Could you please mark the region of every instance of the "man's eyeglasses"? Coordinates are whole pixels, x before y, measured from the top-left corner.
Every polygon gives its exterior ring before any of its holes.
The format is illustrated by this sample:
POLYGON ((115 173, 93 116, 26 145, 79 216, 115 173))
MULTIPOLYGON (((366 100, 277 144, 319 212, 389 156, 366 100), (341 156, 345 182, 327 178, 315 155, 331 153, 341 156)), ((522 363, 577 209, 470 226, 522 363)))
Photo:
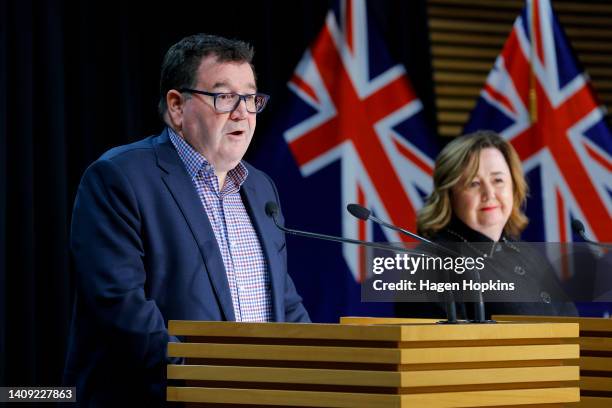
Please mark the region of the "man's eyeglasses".
POLYGON ((192 93, 212 96, 214 100, 214 106, 217 112, 225 113, 234 111, 238 106, 241 100, 245 101, 247 111, 250 113, 260 113, 265 107, 270 96, 266 94, 260 93, 242 95, 235 93, 216 93, 187 88, 183 88, 178 91, 184 93, 192 93))

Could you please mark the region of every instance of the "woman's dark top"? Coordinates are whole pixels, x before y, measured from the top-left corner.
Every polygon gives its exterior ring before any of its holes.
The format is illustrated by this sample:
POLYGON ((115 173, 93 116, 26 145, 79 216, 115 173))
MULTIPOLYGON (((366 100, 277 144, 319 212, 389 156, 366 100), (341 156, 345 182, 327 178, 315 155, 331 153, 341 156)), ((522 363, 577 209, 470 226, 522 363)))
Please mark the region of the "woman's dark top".
MULTIPOLYGON (((535 251, 524 245, 514 245, 518 242, 503 235, 499 243, 472 229, 454 216, 448 225, 437 233, 432 241, 444 247, 449 247, 465 256, 482 256, 485 252, 488 260, 495 266, 496 278, 504 278, 500 275, 512 276, 512 280, 516 283, 516 292, 538 301, 528 302, 520 302, 512 301, 496 302, 490 301, 486 302, 486 316, 503 314, 510 315, 577 316, 576 306, 571 302, 557 302, 553 301, 561 290, 560 284, 551 265, 535 251)), ((420 317, 445 318, 445 308, 443 304, 426 303, 412 303, 396 303, 396 314, 401 317, 420 317)), ((474 319, 474 308, 472 303, 457 302, 457 311, 459 319, 474 319)), ((487 281, 491 276, 482 276, 482 281, 487 281)))

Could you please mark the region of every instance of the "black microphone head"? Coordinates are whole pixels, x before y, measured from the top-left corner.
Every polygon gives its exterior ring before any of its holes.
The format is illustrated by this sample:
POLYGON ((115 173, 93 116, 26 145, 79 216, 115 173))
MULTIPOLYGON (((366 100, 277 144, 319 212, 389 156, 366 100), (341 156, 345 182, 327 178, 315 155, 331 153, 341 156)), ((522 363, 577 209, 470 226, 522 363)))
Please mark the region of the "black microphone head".
POLYGON ((278 205, 274 202, 272 201, 268 201, 265 205, 265 210, 266 214, 270 217, 275 218, 279 211, 278 205))
POLYGON ((371 211, 364 207, 360 205, 356 204, 352 203, 354 204, 349 204, 347 205, 347 209, 351 214, 357 218, 364 220, 368 220, 371 214, 371 211))
POLYGON ((581 221, 577 219, 573 219, 571 223, 571 227, 574 232, 581 236, 585 233, 585 229, 584 225, 581 221))

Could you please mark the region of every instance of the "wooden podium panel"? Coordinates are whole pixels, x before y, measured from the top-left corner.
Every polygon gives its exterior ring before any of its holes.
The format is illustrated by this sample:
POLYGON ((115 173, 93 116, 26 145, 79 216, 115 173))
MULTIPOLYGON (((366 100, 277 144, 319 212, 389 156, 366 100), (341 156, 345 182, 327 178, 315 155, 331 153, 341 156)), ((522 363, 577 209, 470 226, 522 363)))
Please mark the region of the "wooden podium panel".
POLYGON ((581 378, 580 382, 581 394, 581 402, 573 404, 568 404, 567 407, 594 408, 612 407, 612 319, 606 318, 586 318, 564 317, 530 316, 498 315, 492 318, 501 321, 538 322, 569 323, 578 323, 580 328, 580 366, 581 378))
POLYGON ((168 328, 171 335, 182 336, 183 342, 168 344, 168 356, 185 358, 185 365, 168 365, 167 401, 184 401, 199 406, 248 406, 371 407, 417 407, 554 406, 579 400, 579 348, 577 343, 578 325, 571 323, 514 323, 491 325, 442 325, 414 319, 408 324, 369 324, 365 321, 342 324, 299 324, 171 321, 168 328))

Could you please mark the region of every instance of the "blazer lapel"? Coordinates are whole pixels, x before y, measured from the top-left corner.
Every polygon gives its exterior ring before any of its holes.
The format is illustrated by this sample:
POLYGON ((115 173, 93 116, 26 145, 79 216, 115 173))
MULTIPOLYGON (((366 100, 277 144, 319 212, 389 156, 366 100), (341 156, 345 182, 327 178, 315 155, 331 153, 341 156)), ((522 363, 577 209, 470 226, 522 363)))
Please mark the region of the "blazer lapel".
POLYGON ((201 202, 193 185, 169 137, 166 129, 156 140, 154 147, 156 151, 159 166, 164 172, 161 178, 177 203, 191 230, 200 250, 205 267, 212 283, 220 306, 226 320, 231 321, 235 320, 235 316, 232 303, 230 290, 220 251, 211 225, 203 209, 201 202))
POLYGON ((281 258, 278 253, 282 245, 282 240, 275 240, 274 238, 280 235, 271 218, 265 214, 265 203, 255 187, 250 175, 243 184, 241 189, 245 204, 259 238, 267 263, 270 276, 275 321, 280 322, 284 321, 284 280, 282 275, 284 271, 281 258))

